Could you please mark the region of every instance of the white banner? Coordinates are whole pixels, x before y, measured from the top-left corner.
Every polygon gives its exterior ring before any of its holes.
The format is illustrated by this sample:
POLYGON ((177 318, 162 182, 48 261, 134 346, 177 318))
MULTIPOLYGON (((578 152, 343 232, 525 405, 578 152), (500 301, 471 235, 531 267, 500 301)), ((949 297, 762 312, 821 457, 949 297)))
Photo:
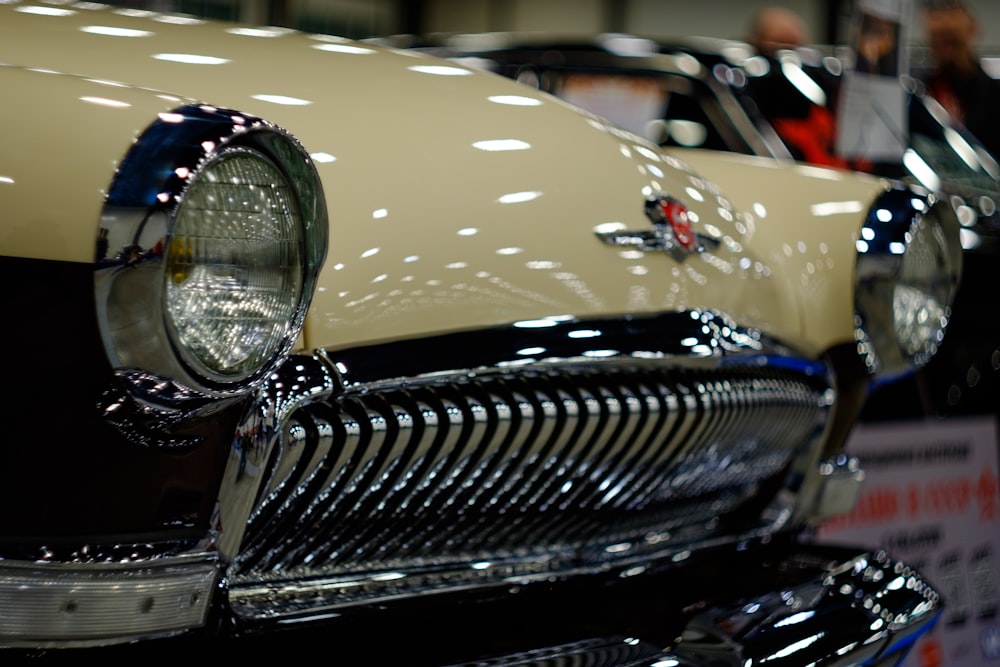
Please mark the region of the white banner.
POLYGON ((866 477, 855 511, 819 527, 816 541, 885 549, 891 557, 913 566, 942 594, 946 609, 932 631, 920 639, 905 663, 906 667, 1000 667, 1000 491, 997 426, 992 416, 912 422, 861 423, 846 445, 849 453, 860 458, 866 477))

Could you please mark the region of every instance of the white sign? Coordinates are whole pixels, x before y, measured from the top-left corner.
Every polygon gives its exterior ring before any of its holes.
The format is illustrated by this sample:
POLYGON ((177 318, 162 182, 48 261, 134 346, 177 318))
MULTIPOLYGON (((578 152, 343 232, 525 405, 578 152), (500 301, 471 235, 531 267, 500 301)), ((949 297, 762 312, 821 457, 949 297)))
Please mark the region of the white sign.
POLYGON ((907 145, 906 95, 899 77, 908 70, 903 44, 911 8, 909 0, 858 0, 853 16, 850 43, 853 65, 844 75, 837 107, 837 153, 844 157, 881 162, 900 162, 907 145))
POLYGON ((1000 667, 1000 491, 997 426, 992 416, 926 421, 859 423, 847 444, 847 452, 860 458, 866 477, 855 511, 821 526, 817 531, 816 541, 885 549, 891 557, 915 567, 944 598, 944 612, 930 633, 921 638, 903 665, 907 667, 1000 667))

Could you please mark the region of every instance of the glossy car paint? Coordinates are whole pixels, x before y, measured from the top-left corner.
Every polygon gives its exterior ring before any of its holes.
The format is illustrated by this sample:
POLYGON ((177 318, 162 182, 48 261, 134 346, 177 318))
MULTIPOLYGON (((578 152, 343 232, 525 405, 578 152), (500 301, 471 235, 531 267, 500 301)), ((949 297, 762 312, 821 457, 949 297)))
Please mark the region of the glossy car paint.
POLYGON ((795 238, 769 239, 770 221, 832 202, 870 202, 883 186, 875 179, 774 165, 774 178, 761 182, 726 177, 725 190, 734 201, 719 198, 714 184, 684 170, 675 158, 700 166, 698 156, 664 151, 592 117, 565 115, 561 102, 499 77, 408 52, 279 30, 228 29, 188 18, 128 11, 21 3, 0 7, 0 71, 8 98, 3 121, 20 126, 23 145, 5 151, 0 166, 6 210, 16 212, 0 234, 4 255, 90 262, 103 191, 123 153, 156 114, 176 107, 189 98, 260 115, 290 130, 314 157, 323 180, 331 220, 330 249, 302 342, 307 347, 344 347, 357 343, 565 315, 581 317, 714 306, 743 324, 783 333, 784 341, 811 355, 853 338, 850 295, 828 277, 853 271, 857 217, 849 214, 825 216, 822 228, 804 223, 795 238), (696 230, 719 243, 680 263, 663 253, 643 253, 602 244, 593 232, 603 224, 620 222, 627 230, 650 228, 642 207, 646 197, 660 192, 680 197, 697 217, 696 230), (802 288, 825 305, 806 312, 793 295, 802 288), (577 246, 575 266, 555 261, 567 243, 577 246), (429 231, 443 241, 415 255, 429 231), (842 229, 836 248, 822 242, 838 224, 842 229), (270 55, 265 62, 254 56, 263 41, 270 55), (428 152, 425 136, 445 136, 428 152), (375 149, 392 136, 392 151, 375 149))

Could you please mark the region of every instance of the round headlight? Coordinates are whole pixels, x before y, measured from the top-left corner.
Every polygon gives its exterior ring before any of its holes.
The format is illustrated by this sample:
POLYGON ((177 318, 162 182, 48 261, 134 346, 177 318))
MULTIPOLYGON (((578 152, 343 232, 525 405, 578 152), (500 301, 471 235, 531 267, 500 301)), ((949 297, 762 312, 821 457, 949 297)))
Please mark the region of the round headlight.
POLYGON ((192 180, 177 211, 165 252, 163 298, 171 336, 182 358, 198 373, 218 382, 238 381, 252 375, 281 351, 295 318, 303 287, 304 227, 295 197, 286 177, 269 159, 252 149, 236 148, 221 153, 200 168, 192 180))
POLYGON ((962 258, 957 217, 948 203, 905 187, 901 187, 884 192, 870 209, 858 242, 857 301, 859 349, 873 374, 882 377, 896 376, 926 364, 936 352, 944 337, 961 271, 962 258))
POLYGON ((236 396, 251 390, 285 359, 301 332, 327 247, 328 224, 321 184, 312 160, 293 136, 268 122, 235 111, 205 106, 189 106, 159 117, 135 143, 119 167, 102 214, 95 284, 103 338, 111 366, 148 405, 172 406, 188 398, 236 396))

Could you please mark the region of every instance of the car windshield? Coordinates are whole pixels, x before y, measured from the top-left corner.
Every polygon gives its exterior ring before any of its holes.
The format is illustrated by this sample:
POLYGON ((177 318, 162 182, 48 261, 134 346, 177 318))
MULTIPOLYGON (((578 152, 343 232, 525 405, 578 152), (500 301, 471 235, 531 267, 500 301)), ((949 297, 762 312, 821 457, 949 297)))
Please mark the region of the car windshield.
POLYGON ((933 100, 914 95, 910 100, 909 127, 910 142, 914 155, 908 157, 912 162, 908 163, 911 172, 918 176, 917 170, 925 164, 941 181, 947 190, 964 197, 985 196, 995 201, 1000 200, 1000 181, 996 161, 975 139, 952 128, 940 115, 944 113, 933 100))

